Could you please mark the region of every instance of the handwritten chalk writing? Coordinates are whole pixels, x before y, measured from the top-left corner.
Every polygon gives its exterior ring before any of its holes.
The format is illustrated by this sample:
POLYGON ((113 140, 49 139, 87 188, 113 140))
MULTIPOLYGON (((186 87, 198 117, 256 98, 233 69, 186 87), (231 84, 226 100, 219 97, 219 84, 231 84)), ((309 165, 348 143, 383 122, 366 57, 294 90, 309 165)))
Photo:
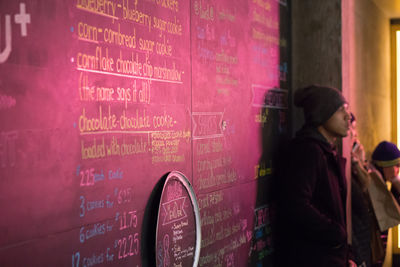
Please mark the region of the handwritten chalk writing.
POLYGON ((229 75, 230 74, 230 70, 229 67, 223 64, 216 64, 216 73, 221 74, 225 74, 229 75))
POLYGON ((112 1, 106 0, 102 1, 84 0, 77 0, 77 6, 75 7, 82 9, 90 11, 97 13, 111 16, 115 17, 116 15, 116 5, 117 4, 112 1))
POLYGON ((114 201, 110 201, 110 195, 107 195, 106 198, 106 207, 109 208, 113 208, 114 204, 114 201))
POLYGON ((15 106, 16 104, 16 99, 14 97, 1 94, 0 95, 0 110, 3 110, 11 108, 15 106))
POLYGON ((80 22, 78 22, 78 36, 79 38, 94 42, 98 42, 98 31, 96 26, 93 26, 86 23, 80 22))
POLYGON ((216 39, 215 36, 216 36, 215 31, 215 27, 211 25, 207 24, 206 24, 205 28, 200 26, 198 26, 196 27, 197 33, 197 37, 199 40, 203 40, 212 41, 216 39))
POLYGON ((97 46, 95 54, 77 52, 77 69, 82 71, 98 73, 110 75, 121 76, 131 78, 136 78, 147 77, 147 79, 151 80, 174 83, 181 83, 184 71, 177 68, 175 61, 172 62, 171 66, 167 66, 166 60, 160 65, 152 65, 149 61, 147 56, 144 62, 140 62, 138 54, 131 52, 131 58, 123 56, 122 51, 120 51, 119 56, 116 60, 108 54, 108 48, 106 48, 104 57, 102 50, 102 47, 97 46), (116 72, 113 72, 115 68, 116 72))
POLYGON ((85 241, 97 236, 105 234, 107 230, 106 225, 105 223, 95 223, 91 228, 87 229, 84 228, 86 227, 81 227, 80 232, 79 239, 81 243, 84 243, 85 241))
POLYGON ((219 14, 219 19, 222 20, 226 20, 231 22, 235 22, 236 18, 237 17, 229 12, 230 11, 225 10, 221 10, 220 12, 219 10, 218 16, 219 14))
POLYGON ((147 58, 148 56, 148 52, 146 55, 146 62, 143 63, 143 76, 148 77, 153 77, 153 73, 154 73, 153 67, 150 63, 147 58))
MULTIPOLYGON (((210 215, 208 211, 204 211, 201 215, 202 226, 211 225, 213 225, 228 220, 233 217, 232 210, 229 208, 226 209, 217 211, 210 215)), ((239 230, 236 230, 233 232, 237 232, 239 230)), ((239 226, 239 225, 240 224, 236 225, 239 226)))
POLYGON ((81 186, 90 186, 94 185, 95 181, 94 176, 94 168, 92 168, 84 171, 80 171, 81 180, 80 185, 81 186))
POLYGON ((101 209, 105 207, 104 202, 105 204, 104 200, 93 200, 91 201, 87 201, 86 205, 86 209, 88 212, 96 209, 101 209))
POLYGON ((232 162, 232 157, 230 156, 224 156, 226 157, 221 157, 211 160, 206 159, 197 161, 197 172, 200 172, 208 170, 215 170, 215 169, 224 167, 229 166, 232 162))
MULTIPOLYGON (((262 125, 263 128, 265 124, 268 120, 269 109, 260 109, 260 110, 259 114, 256 114, 255 117, 255 122, 263 124, 262 125)), ((256 177, 258 177, 257 175, 256 177)))
MULTIPOLYGON (((256 45, 252 47, 254 52, 252 55, 252 61, 253 63, 262 67, 268 67, 269 63, 270 65, 270 60, 267 56, 267 50, 266 48, 261 46, 256 45)), ((272 50, 271 48, 270 52, 272 50)))
POLYGON ((158 55, 167 56, 172 56, 172 46, 170 45, 168 39, 167 41, 164 35, 163 38, 162 42, 156 42, 156 52, 158 55))
POLYGON ((214 7, 208 4, 204 7, 202 6, 202 2, 204 1, 194 1, 194 7, 195 15, 202 19, 209 21, 213 21, 214 19, 214 7))
POLYGON ((223 113, 221 112, 193 112, 192 115, 192 120, 194 124, 193 129, 193 139, 213 138, 222 136, 222 130, 220 126, 221 124, 223 113))
POLYGON ((161 79, 171 81, 182 81, 182 74, 185 72, 183 71, 177 70, 176 67, 175 62, 172 63, 172 67, 171 68, 167 67, 165 61, 164 62, 164 66, 154 66, 154 77, 158 79, 161 79))
POLYGON ((229 252, 237 250, 240 247, 247 243, 246 238, 244 234, 240 234, 239 238, 232 238, 229 243, 218 250, 211 253, 204 253, 200 258, 199 262, 199 266, 210 265, 215 266, 217 265, 219 260, 219 256, 224 255, 229 252))
POLYGON ((105 146, 104 137, 102 137, 100 143, 100 145, 96 138, 93 138, 93 143, 88 145, 89 146, 85 146, 85 142, 81 139, 81 154, 82 160, 87 159, 93 159, 104 158, 106 155, 106 150, 105 146))
POLYGON ((137 53, 135 58, 134 53, 131 53, 131 59, 123 59, 122 52, 123 51, 120 51, 120 55, 117 60, 116 63, 116 69, 118 73, 128 74, 133 75, 137 75, 141 76, 142 74, 142 63, 138 61, 140 60, 138 59, 138 55, 137 53))
MULTIPOLYGON (((280 42, 279 37, 270 35, 260 31, 254 28, 252 28, 252 38, 255 40, 261 41, 265 44, 270 44, 278 46, 280 45, 280 42)), ((279 33, 276 34, 279 35, 279 33)))
POLYGON ((203 208, 208 208, 218 204, 219 203, 223 201, 224 197, 224 195, 222 191, 218 191, 208 194, 204 197, 200 197, 198 198, 199 208, 200 212, 203 208))
POLYGON ((110 248, 107 248, 106 255, 107 262, 110 262, 114 260, 114 253, 113 255, 110 251, 110 248))
POLYGON ((211 154, 209 153, 221 152, 223 149, 223 143, 216 140, 212 140, 211 142, 201 143, 199 143, 200 141, 196 144, 196 154, 198 155, 211 154))
POLYGON ((150 52, 153 53, 154 49, 155 42, 151 40, 147 40, 145 39, 139 38, 139 49, 146 52, 150 52))
POLYGON ((123 47, 134 49, 136 48, 136 28, 133 28, 133 34, 128 34, 122 33, 120 28, 120 24, 118 22, 118 31, 110 29, 111 28, 104 28, 103 39, 105 43, 117 45, 123 47))
POLYGON ((183 32, 182 31, 182 26, 179 21, 179 19, 178 21, 175 15, 174 18, 174 19, 170 21, 165 20, 155 17, 153 17, 153 27, 160 30, 160 32, 159 36, 161 37, 163 34, 163 32, 168 32, 169 34, 181 36, 183 32))
POLYGON ((189 140, 191 136, 191 131, 187 131, 182 130, 178 131, 173 131, 159 132, 155 132, 151 133, 151 138, 154 139, 160 139, 164 140, 171 139, 175 139, 180 138, 189 140))
POLYGON ((233 224, 228 222, 224 224, 220 222, 218 226, 217 226, 219 230, 215 230, 216 226, 213 225, 205 235, 204 237, 202 236, 201 248, 205 248, 219 241, 229 238, 238 233, 240 234, 240 236, 244 238, 243 244, 247 242, 246 238, 244 234, 240 232, 240 222, 233 223, 233 224))
POLYGON ((266 27, 271 29, 278 30, 279 26, 279 21, 272 18, 263 14, 260 14, 257 10, 253 10, 253 14, 252 12, 253 18, 252 16, 253 21, 257 22, 266 27))
POLYGON ((210 143, 197 143, 196 146, 196 153, 197 155, 201 155, 211 153, 211 150, 210 143))
POLYGON ((124 189, 119 189, 118 194, 117 202, 119 205, 129 203, 132 201, 133 194, 132 189, 133 188, 129 187, 124 189))
POLYGON ((123 171, 119 168, 116 170, 109 170, 108 175, 108 179, 110 180, 119 179, 123 179, 123 171))
POLYGON ((271 7, 271 5, 268 1, 258 0, 253 0, 252 2, 254 3, 259 7, 266 10, 266 11, 270 11, 271 7))
MULTIPOLYGON (((87 132, 101 130, 112 130, 112 129, 117 127, 116 115, 115 114, 111 114, 111 108, 112 107, 108 106, 108 117, 107 114, 104 117, 102 111, 102 106, 99 106, 99 114, 98 118, 87 118, 85 108, 83 108, 82 113, 79 118, 79 128, 80 132, 87 132)), ((123 129, 122 126, 121 124, 121 128, 123 129)))
POLYGON ((76 64, 77 62, 77 67, 81 69, 89 69, 107 71, 114 71, 114 59, 109 56, 108 53, 108 48, 105 49, 105 57, 102 50, 102 47, 98 46, 96 46, 95 53, 94 55, 80 52, 77 53, 77 57, 76 64))
POLYGON ((82 262, 83 264, 83 266, 85 266, 89 267, 101 264, 104 262, 104 253, 99 254, 93 253, 92 256, 88 257, 84 257, 82 262))
POLYGON ((147 147, 148 143, 144 141, 142 137, 140 139, 138 138, 131 138, 133 139, 127 141, 124 136, 123 141, 121 147, 121 155, 123 156, 127 156, 136 154, 145 153, 147 152, 147 147))
POLYGON ((95 99, 94 92, 95 94, 95 88, 94 86, 90 87, 89 84, 88 79, 88 75, 81 72, 80 73, 80 74, 78 82, 78 87, 80 99, 82 101, 91 101, 95 99))
POLYGON ((16 164, 16 141, 18 137, 18 132, 16 131, 10 131, 6 132, 1 132, 0 135, 0 163, 2 168, 10 167, 14 167, 16 164))
POLYGON ((166 114, 166 110, 165 112, 164 110, 163 115, 154 116, 153 119, 153 125, 155 129, 160 128, 169 128, 173 127, 176 122, 170 115, 166 114))
POLYGON ((126 110, 123 110, 121 115, 118 121, 116 115, 111 113, 111 108, 112 107, 108 106, 108 112, 103 115, 103 110, 102 106, 99 106, 98 116, 94 117, 90 117, 89 115, 86 115, 86 111, 83 107, 82 113, 79 118, 79 129, 81 133, 87 132, 104 131, 110 131, 118 128, 118 124, 121 130, 128 130, 137 129, 150 128, 150 122, 152 122, 154 128, 171 128, 177 123, 172 116, 168 114, 164 110, 163 114, 156 114, 151 117, 146 114, 146 109, 139 110, 135 110, 135 116, 131 116, 126 114, 126 110))
POLYGON ((182 186, 179 182, 175 181, 171 181, 171 182, 166 189, 166 201, 169 201, 177 199, 182 197, 183 193, 183 189, 184 190, 182 186))
POLYGON ((220 42, 221 46, 225 46, 234 47, 236 46, 236 39, 233 35, 232 37, 230 30, 226 30, 228 31, 223 33, 220 35, 220 42))
POLYGON ((214 174, 213 173, 203 174, 199 175, 198 179, 199 181, 199 185, 200 189, 205 189, 220 185, 225 184, 231 183, 237 180, 237 174, 235 170, 231 169, 226 169, 228 170, 224 170, 222 173, 214 174))
POLYGON ((238 80, 234 78, 226 76, 216 75, 216 79, 215 79, 217 84, 226 85, 237 86, 238 84, 238 80))
POLYGON ((126 115, 126 111, 124 110, 121 116, 119 121, 120 127, 122 130, 126 129, 130 130, 132 129, 136 129, 149 128, 150 126, 149 119, 151 118, 147 115, 146 114, 146 110, 144 109, 140 113, 139 115, 139 110, 136 110, 136 116, 134 117, 129 117, 126 115))
POLYGON ((85 198, 84 196, 80 196, 80 214, 79 212, 80 217, 84 217, 85 215, 85 198))
POLYGON ((119 249, 118 252, 118 259, 122 259, 139 254, 140 247, 139 246, 139 234, 137 233, 133 233, 135 234, 131 234, 128 236, 118 240, 118 245, 117 245, 119 249))
POLYGON ((201 218, 201 226, 213 225, 215 224, 215 220, 214 216, 208 214, 207 210, 206 212, 202 213, 201 218))
POLYGON ((164 217, 163 224, 161 225, 165 225, 178 221, 187 217, 187 215, 185 211, 185 203, 186 197, 183 197, 176 199, 163 203, 162 204, 163 209, 164 213, 164 217))
POLYGON ((173 230, 181 229, 188 226, 189 224, 188 219, 184 220, 182 220, 178 222, 174 222, 172 227, 170 228, 173 230))
POLYGON ((169 162, 173 162, 177 163, 180 162, 184 162, 185 160, 185 155, 170 155, 166 154, 168 155, 156 155, 152 156, 152 163, 169 162))
POLYGON ((109 146, 107 146, 107 156, 121 155, 120 154, 120 145, 118 144, 118 140, 113 135, 111 142, 109 146))
POLYGON ((198 44, 197 49, 197 56, 201 59, 212 61, 215 61, 215 52, 211 50, 210 49, 205 47, 201 47, 200 44, 198 44))
POLYGON ((182 240, 183 238, 183 230, 173 230, 173 241, 175 244, 178 240, 182 240))
POLYGON ((135 7, 131 8, 130 9, 129 4, 130 0, 123 0, 123 19, 130 20, 128 21, 133 21, 143 26, 148 27, 148 31, 151 32, 151 17, 150 15, 138 10, 137 7, 137 0, 135 0, 135 7))
POLYGON ((153 17, 153 28, 161 30, 160 31, 160 37, 162 34, 162 32, 166 30, 166 26, 167 22, 164 20, 157 18, 158 17, 153 17))
POLYGON ((186 139, 186 142, 189 142, 190 136, 190 131, 184 131, 179 131, 157 132, 151 134, 151 151, 153 155, 152 158, 152 163, 165 162, 183 162, 185 159, 185 155, 177 155, 181 141, 180 139, 186 139))
POLYGON ((167 24, 167 31, 168 33, 181 36, 182 34, 182 24, 180 24, 179 19, 178 21, 174 15, 174 20, 172 21, 168 21, 167 24))
MULTIPOLYGON (((125 109, 127 109, 127 106, 128 102, 136 102, 136 98, 135 93, 136 95, 136 89, 133 89, 131 92, 131 88, 123 88, 117 87, 117 92, 118 96, 117 97, 117 101, 121 101, 125 103, 125 109)), ((135 80, 135 84, 136 86, 136 82, 135 80)))
POLYGON ((136 210, 135 210, 127 212, 125 211, 124 211, 119 218, 120 218, 120 226, 119 230, 124 230, 130 228, 136 228, 137 226, 138 219, 136 214, 136 210))
MULTIPOLYGON (((150 104, 151 94, 151 80, 146 80, 148 81, 142 81, 142 87, 139 91, 139 102, 144 103, 150 104)), ((135 88, 136 88, 136 80, 135 82, 135 88)), ((136 93, 136 89, 135 89, 135 93, 136 93)), ((136 99, 135 100, 136 102, 136 99)))
POLYGON ((268 175, 273 173, 273 171, 272 167, 268 167, 264 162, 255 166, 255 179, 268 175))
POLYGON ((173 11, 178 12, 179 10, 179 1, 177 0, 156 0, 156 3, 157 5, 170 10, 173 11))
MULTIPOLYGON (((173 248, 172 249, 174 257, 177 260, 182 260, 188 257, 192 257, 194 253, 194 247, 192 246, 187 247, 183 249, 178 245, 175 244, 173 248)), ((178 263, 174 263, 174 267, 183 267, 182 264, 182 262, 178 263)))
POLYGON ((79 267, 80 257, 80 252, 75 252, 77 253, 72 254, 72 267, 79 267))
POLYGON ((238 64, 238 57, 236 56, 229 55, 223 52, 219 53, 216 53, 216 61, 218 62, 222 62, 228 64, 238 64))

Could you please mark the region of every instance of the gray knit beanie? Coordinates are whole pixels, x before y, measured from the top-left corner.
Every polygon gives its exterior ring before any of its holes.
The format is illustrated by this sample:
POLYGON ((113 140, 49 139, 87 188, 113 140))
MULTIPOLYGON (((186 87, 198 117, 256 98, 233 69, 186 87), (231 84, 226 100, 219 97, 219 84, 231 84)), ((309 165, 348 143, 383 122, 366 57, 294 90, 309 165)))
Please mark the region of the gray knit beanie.
POLYGON ((306 125, 317 127, 327 121, 341 106, 347 102, 342 95, 340 91, 334 88, 316 85, 312 85, 307 87, 298 89, 295 93, 294 98, 294 104, 298 107, 302 107, 303 109, 305 120, 306 125))

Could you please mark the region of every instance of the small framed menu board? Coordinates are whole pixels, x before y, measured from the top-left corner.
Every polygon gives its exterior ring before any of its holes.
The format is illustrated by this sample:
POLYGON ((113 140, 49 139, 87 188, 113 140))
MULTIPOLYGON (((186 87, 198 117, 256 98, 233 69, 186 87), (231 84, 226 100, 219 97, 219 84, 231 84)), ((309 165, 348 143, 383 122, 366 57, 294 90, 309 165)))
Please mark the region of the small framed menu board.
POLYGON ((173 171, 167 176, 161 196, 158 214, 156 236, 156 260, 157 266, 197 266, 199 260, 200 252, 201 232, 200 215, 198 206, 194 192, 191 185, 185 176, 179 172, 173 171))

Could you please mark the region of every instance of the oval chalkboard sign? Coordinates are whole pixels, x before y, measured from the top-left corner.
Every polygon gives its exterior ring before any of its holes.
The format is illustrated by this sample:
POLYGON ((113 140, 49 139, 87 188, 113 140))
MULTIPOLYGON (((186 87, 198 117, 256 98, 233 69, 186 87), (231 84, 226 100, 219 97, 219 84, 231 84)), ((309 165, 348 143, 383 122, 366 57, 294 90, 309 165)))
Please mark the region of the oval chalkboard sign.
POLYGON ((201 235, 200 215, 198 206, 193 189, 186 177, 180 172, 173 171, 168 176, 165 182, 162 193, 160 202, 157 222, 156 243, 156 262, 158 267, 181 266, 197 266, 199 260, 201 235))

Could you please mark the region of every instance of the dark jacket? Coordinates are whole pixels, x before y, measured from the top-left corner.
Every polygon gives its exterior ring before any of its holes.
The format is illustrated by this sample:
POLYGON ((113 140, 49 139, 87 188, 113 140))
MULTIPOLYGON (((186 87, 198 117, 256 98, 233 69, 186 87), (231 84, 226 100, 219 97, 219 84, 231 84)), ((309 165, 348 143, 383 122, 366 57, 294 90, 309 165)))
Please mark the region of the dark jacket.
POLYGON ((353 174, 351 179, 352 215, 352 253, 354 257, 354 260, 357 265, 361 265, 364 261, 364 267, 370 267, 372 258, 371 253, 371 238, 373 229, 373 222, 375 219, 372 209, 371 205, 369 202, 369 197, 355 174, 353 174))
POLYGON ((299 132, 288 148, 281 168, 278 183, 279 195, 277 203, 277 233, 276 246, 279 266, 336 267, 347 266, 348 262, 348 251, 346 225, 346 196, 345 159, 337 154, 333 148, 315 128, 304 128, 299 132))

